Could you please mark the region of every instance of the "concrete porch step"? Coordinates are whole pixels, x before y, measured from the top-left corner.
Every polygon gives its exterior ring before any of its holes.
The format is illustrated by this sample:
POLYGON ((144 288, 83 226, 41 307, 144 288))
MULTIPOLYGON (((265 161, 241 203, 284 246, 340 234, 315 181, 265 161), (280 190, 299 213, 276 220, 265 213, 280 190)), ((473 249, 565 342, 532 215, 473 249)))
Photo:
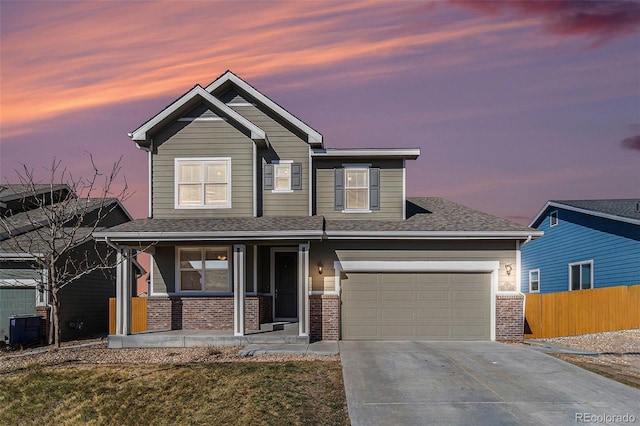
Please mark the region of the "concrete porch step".
POLYGON ((252 344, 308 344, 310 338, 296 335, 260 333, 250 334, 243 336, 224 335, 207 333, 191 333, 185 332, 181 333, 169 332, 151 332, 124 336, 120 335, 112 335, 108 336, 108 348, 141 348, 164 347, 202 347, 225 346, 244 346, 252 344))

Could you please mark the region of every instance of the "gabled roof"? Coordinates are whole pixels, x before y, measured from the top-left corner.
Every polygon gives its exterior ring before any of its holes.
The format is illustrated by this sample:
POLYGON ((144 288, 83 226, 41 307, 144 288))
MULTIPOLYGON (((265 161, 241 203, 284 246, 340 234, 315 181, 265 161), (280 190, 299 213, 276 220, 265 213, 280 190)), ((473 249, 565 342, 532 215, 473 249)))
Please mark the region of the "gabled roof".
POLYGON ((21 184, 8 184, 2 183, 0 186, 0 202, 4 203, 24 197, 66 190, 66 191, 70 191, 69 185, 63 184, 35 184, 31 185, 21 184))
POLYGON ((594 216, 622 222, 640 225, 640 199, 598 199, 594 200, 550 200, 545 205, 538 213, 531 222, 529 226, 534 227, 538 225, 549 208, 558 208, 594 216))
POLYGON ((246 82, 229 70, 222 75, 207 86, 206 89, 209 93, 216 94, 215 92, 226 90, 230 84, 251 96, 254 99, 307 136, 307 142, 314 147, 322 148, 323 144, 323 136, 318 132, 309 126, 246 82))
POLYGON ((326 234, 328 238, 345 238, 349 239, 376 238, 388 239, 392 238, 411 239, 525 239, 529 237, 536 238, 542 236, 542 232, 510 221, 475 210, 448 200, 436 197, 407 197, 407 220, 326 220, 326 234))
POLYGON ((94 238, 109 238, 117 242, 158 241, 199 241, 207 239, 217 240, 314 239, 466 239, 488 239, 511 240, 542 237, 543 232, 520 225, 501 218, 483 213, 441 198, 408 198, 407 205, 408 219, 404 220, 340 220, 326 219, 322 216, 217 218, 199 219, 139 219, 94 233, 94 238))
POLYGON ((226 105, 199 85, 196 85, 189 91, 183 95, 159 113, 150 119, 133 132, 129 133, 129 136, 138 146, 146 148, 150 146, 150 137, 153 132, 179 117, 198 104, 203 102, 218 113, 246 130, 252 139, 257 142, 261 142, 268 147, 268 141, 266 133, 258 127, 226 105))

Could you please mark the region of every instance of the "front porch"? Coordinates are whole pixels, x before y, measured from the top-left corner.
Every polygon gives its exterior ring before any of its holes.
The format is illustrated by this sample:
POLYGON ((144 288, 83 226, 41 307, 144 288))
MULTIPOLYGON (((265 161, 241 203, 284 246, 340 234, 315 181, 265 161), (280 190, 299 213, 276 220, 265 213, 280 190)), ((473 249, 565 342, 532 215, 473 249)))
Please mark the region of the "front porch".
POLYGON ((244 346, 252 344, 309 344, 309 336, 299 336, 299 324, 295 322, 277 323, 261 324, 260 330, 248 331, 242 336, 234 335, 233 330, 180 330, 154 331, 123 335, 108 335, 108 348, 141 348, 164 347, 203 347, 226 346, 244 346))

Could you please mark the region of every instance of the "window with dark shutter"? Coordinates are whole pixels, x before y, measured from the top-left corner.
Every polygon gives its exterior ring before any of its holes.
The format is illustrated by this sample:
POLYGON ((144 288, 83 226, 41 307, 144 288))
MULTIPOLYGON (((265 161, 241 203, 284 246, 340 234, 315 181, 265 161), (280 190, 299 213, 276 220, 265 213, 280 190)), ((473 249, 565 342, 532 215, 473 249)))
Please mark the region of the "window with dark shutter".
POLYGON ((266 164, 264 167, 264 172, 263 176, 264 182, 264 190, 273 190, 274 188, 273 173, 273 165, 271 164, 266 164))
POLYGON ((339 211, 344 210, 345 203, 344 178, 344 168, 335 168, 334 171, 334 210, 339 211))
POLYGON ((380 210, 380 168, 369 168, 369 187, 370 197, 369 206, 370 210, 380 210))

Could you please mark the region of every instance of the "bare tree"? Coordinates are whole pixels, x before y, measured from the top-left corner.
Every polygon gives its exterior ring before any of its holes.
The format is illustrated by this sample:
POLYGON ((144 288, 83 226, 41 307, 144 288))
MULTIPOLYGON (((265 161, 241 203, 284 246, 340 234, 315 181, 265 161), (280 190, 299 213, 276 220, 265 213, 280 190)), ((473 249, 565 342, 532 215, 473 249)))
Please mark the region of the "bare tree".
POLYGON ((91 155, 88 156, 93 170, 90 177, 76 177, 55 158, 46 170, 47 176, 45 183, 37 181, 33 170, 24 165, 17 172, 18 185, 9 186, 20 197, 21 205, 18 212, 6 212, 0 215, 0 240, 5 248, 9 247, 17 253, 23 253, 40 276, 39 291, 47 294, 51 310, 51 317, 49 333, 49 344, 56 343, 59 347, 61 331, 59 321, 61 307, 59 295, 63 288, 96 271, 110 272, 116 265, 115 251, 105 244, 96 242, 92 237, 93 232, 102 228, 108 215, 119 206, 118 200, 124 201, 131 196, 125 178, 120 183, 121 159, 114 163, 110 171, 104 174, 98 170, 91 155))

